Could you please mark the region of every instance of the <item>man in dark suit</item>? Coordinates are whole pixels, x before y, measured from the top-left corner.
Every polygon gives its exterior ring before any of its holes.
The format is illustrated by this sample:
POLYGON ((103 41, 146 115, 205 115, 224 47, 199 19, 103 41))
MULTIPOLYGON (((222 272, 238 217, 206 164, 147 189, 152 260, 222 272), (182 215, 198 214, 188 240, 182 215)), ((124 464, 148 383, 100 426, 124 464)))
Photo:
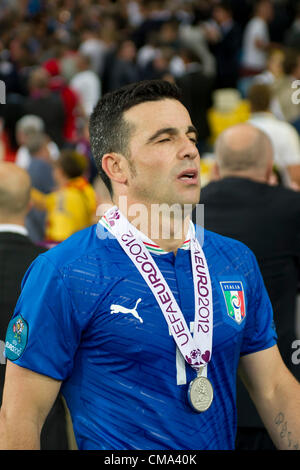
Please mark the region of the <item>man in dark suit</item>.
POLYGON ((185 72, 175 79, 176 83, 181 91, 181 98, 182 102, 188 110, 191 116, 191 119, 198 132, 198 139, 199 151, 203 153, 204 151, 208 150, 207 145, 207 140, 210 134, 210 131, 207 116, 208 109, 212 106, 212 94, 214 83, 214 77, 208 76, 203 72, 203 68, 198 56, 189 48, 182 48, 180 52, 180 56, 185 65, 185 72))
POLYGON ((60 94, 50 89, 50 75, 47 70, 41 67, 35 67, 30 73, 28 83, 28 89, 29 95, 24 100, 23 104, 24 114, 29 114, 39 116, 44 122, 49 136, 56 144, 61 149, 65 144, 63 132, 65 121, 65 114, 64 105, 60 94))
MULTIPOLYGON (((1 403, 5 372, 4 341, 8 324, 21 291, 21 281, 27 269, 33 260, 45 250, 33 244, 25 227, 25 218, 30 206, 31 181, 28 173, 14 164, 1 161, 0 166, 0 345, 0 405, 1 403)), ((50 413, 43 429, 41 440, 41 445, 44 450, 62 450, 68 448, 64 405, 59 397, 50 413)))
POLYGON ((212 26, 207 28, 207 38, 212 52, 216 60, 217 70, 217 74, 215 86, 217 89, 222 88, 236 88, 239 76, 240 58, 240 54, 242 42, 242 33, 239 24, 234 20, 230 2, 223 0, 215 5, 213 9, 212 16, 216 23, 217 29, 212 26))
MULTIPOLYGON (((293 363, 293 343, 296 339, 295 324, 296 298, 299 284, 300 238, 300 193, 280 186, 269 184, 272 176, 273 158, 273 150, 269 139, 263 132, 249 124, 239 124, 228 129, 222 133, 216 144, 217 174, 219 178, 202 189, 201 202, 204 206, 204 220, 205 228, 245 243, 256 255, 268 293, 272 302, 279 349, 287 366, 299 381, 300 378, 300 366, 293 363)), ((238 422, 237 449, 263 449, 274 448, 241 382, 238 382, 238 422)))

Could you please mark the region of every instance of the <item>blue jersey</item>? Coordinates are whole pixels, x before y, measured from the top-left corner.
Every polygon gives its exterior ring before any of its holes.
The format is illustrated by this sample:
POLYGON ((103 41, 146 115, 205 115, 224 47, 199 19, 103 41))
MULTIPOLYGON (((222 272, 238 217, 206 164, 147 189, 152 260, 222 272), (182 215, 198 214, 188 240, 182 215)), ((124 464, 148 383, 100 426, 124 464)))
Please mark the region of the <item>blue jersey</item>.
MULTIPOLYGON (((214 399, 209 409, 202 413, 195 412, 189 404, 187 395, 188 385, 197 373, 183 360, 170 333, 165 319, 152 293, 134 265, 114 238, 105 236, 106 229, 99 224, 77 233, 56 247, 41 255, 34 261, 23 279, 21 294, 7 332, 6 357, 19 365, 63 382, 62 390, 71 414, 78 449, 135 449, 154 450, 177 449, 234 449, 236 428, 236 374, 240 356, 271 347, 276 343, 276 334, 272 325, 272 309, 254 255, 246 246, 239 242, 205 231, 203 248, 211 275, 214 311, 212 357, 208 367, 208 377, 214 387, 214 399)), ((189 249, 179 249, 175 257, 174 253, 151 254, 169 285, 189 327, 193 327, 195 309, 193 278, 189 249)))

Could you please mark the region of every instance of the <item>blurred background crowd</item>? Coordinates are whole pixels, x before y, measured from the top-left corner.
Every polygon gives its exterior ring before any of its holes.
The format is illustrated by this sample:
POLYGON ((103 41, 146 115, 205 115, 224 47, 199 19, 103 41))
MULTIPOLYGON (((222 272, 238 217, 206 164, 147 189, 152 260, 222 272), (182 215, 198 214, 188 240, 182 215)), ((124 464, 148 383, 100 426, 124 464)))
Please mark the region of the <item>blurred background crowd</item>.
MULTIPOLYGON (((85 156, 86 166, 83 176, 100 192, 94 164, 90 153, 88 137, 88 118, 96 102, 102 95, 123 85, 145 79, 160 78, 176 82, 182 90, 183 101, 188 108, 199 133, 199 149, 202 155, 202 184, 211 178, 211 165, 215 140, 222 131, 230 126, 250 119, 275 138, 285 130, 274 130, 279 121, 291 124, 294 130, 284 128, 292 136, 287 158, 278 150, 275 157, 278 178, 287 184, 300 184, 297 166, 300 162, 299 134, 300 128, 300 107, 297 92, 297 81, 300 77, 300 4, 293 0, 233 0, 229 1, 207 0, 52 0, 0 0, 0 78, 6 85, 6 105, 0 107, 1 131, 0 159, 11 161, 28 170, 33 158, 41 160, 34 170, 33 184, 44 193, 51 192, 57 182, 43 176, 63 149, 72 149, 85 156)), ((34 240, 41 239, 41 232, 35 229, 34 240)))

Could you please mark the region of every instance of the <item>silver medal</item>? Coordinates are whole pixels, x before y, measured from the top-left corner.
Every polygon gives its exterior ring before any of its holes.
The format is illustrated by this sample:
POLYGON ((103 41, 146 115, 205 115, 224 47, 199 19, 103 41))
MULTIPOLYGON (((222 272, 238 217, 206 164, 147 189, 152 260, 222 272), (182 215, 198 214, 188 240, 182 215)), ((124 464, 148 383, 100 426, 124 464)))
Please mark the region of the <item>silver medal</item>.
POLYGON ((188 395, 189 402, 193 409, 197 412, 203 412, 207 410, 210 406, 213 400, 213 388, 211 382, 205 377, 198 376, 189 384, 188 395))

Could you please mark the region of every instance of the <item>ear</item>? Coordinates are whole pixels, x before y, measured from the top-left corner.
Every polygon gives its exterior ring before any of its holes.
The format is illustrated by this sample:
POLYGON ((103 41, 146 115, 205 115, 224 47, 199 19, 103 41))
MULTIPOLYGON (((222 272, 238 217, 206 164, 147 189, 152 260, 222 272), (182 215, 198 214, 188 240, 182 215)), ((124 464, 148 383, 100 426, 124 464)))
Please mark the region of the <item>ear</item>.
POLYGON ((269 159, 265 172, 265 178, 267 182, 269 182, 273 183, 275 179, 275 172, 273 171, 274 167, 274 163, 272 159, 269 159))
POLYGON ((210 177, 211 181, 216 181, 220 179, 221 179, 220 170, 219 166, 217 161, 215 161, 212 166, 211 171, 210 177))
POLYGON ((127 183, 126 159, 123 155, 118 153, 113 152, 103 155, 102 162, 102 168, 103 170, 111 181, 116 183, 123 184, 127 183))
POLYGON ((26 214, 30 212, 30 210, 34 208, 34 204, 32 200, 33 199, 30 199, 27 205, 26 212, 26 214))

